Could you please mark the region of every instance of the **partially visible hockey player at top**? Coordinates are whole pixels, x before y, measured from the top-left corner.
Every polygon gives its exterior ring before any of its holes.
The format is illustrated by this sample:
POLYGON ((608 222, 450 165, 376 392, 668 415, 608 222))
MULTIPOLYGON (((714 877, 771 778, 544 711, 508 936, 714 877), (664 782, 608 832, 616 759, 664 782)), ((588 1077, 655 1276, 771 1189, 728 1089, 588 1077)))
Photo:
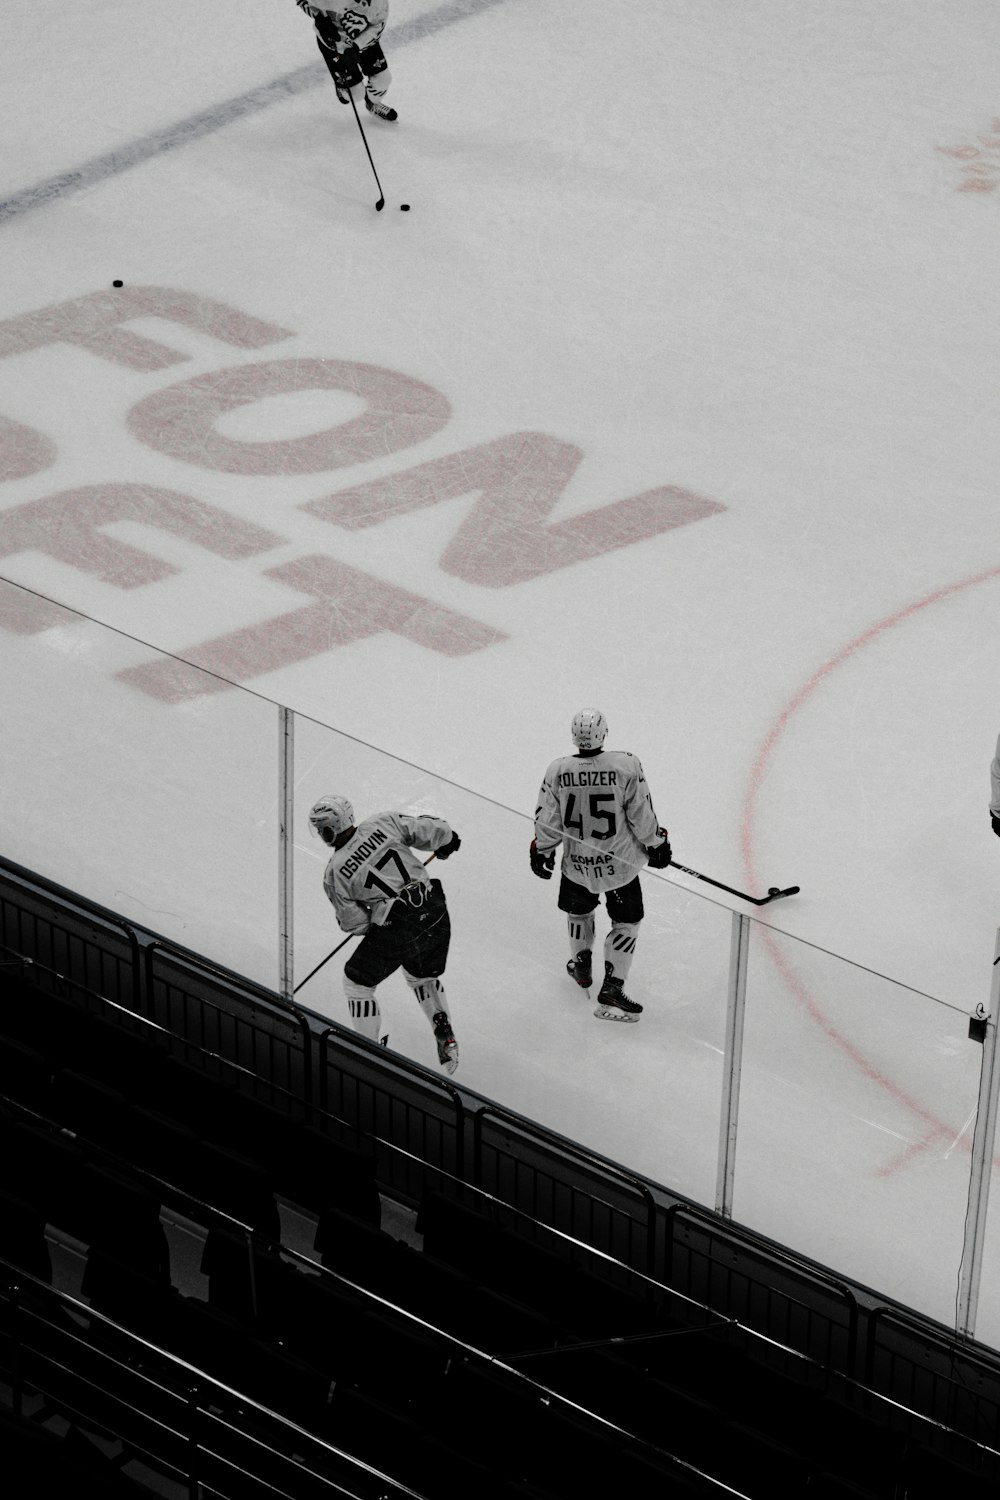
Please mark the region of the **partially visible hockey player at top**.
POLYGON ((334 81, 338 99, 346 106, 352 94, 356 97, 363 77, 366 81, 364 99, 367 110, 383 120, 396 121, 397 111, 385 103, 385 95, 392 81, 380 39, 388 17, 388 0, 315 0, 295 0, 299 7, 313 20, 319 48, 334 81))
POLYGON ((570 954, 566 969, 582 988, 591 988, 596 909, 603 894, 612 924, 604 946, 604 972, 595 1017, 634 1023, 643 1007, 623 993, 644 911, 639 872, 642 867, 664 868, 671 863, 671 851, 666 829, 659 825, 639 759, 630 752, 603 749, 608 726, 601 710, 583 709, 574 716, 570 729, 576 752, 556 758, 547 769, 540 790, 530 853, 531 872, 543 879, 551 879, 557 845, 563 845, 558 907, 567 914, 570 954))
POLYGON ((323 885, 343 932, 363 934, 345 966, 343 983, 354 1028, 372 1040, 380 1041, 381 1016, 374 988, 400 968, 433 1030, 440 1064, 453 1074, 458 1065, 458 1045, 453 1033, 440 976, 444 974, 450 941, 450 921, 441 881, 431 878, 413 850, 433 851, 440 861, 459 850, 461 839, 443 818, 384 811, 355 824, 354 809, 345 797, 333 793, 318 800, 309 813, 311 829, 334 851, 324 870, 323 885))

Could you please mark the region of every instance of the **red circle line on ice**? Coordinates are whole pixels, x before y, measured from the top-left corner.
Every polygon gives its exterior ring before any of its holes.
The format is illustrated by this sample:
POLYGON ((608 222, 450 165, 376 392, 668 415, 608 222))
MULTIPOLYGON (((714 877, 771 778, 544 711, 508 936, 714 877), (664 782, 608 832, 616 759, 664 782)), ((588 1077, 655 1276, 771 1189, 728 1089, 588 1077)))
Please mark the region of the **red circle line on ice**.
MULTIPOLYGON (((750 771, 741 820, 741 849, 745 876, 751 890, 759 883, 755 867, 754 827, 763 780, 788 724, 827 680, 839 668, 892 629, 909 621, 918 613, 974 586, 1000 578, 1000 567, 994 567, 937 590, 876 622, 851 640, 824 662, 795 692, 778 715, 764 739, 750 771)), ((834 1025, 764 926, 761 934, 780 975, 794 997, 831 1040, 868 1079, 884 1089, 889 1096, 915 1114, 926 1128, 923 1138, 902 1150, 895 1159, 879 1169, 879 1176, 888 1177, 943 1137, 951 1142, 961 1135, 961 1146, 968 1151, 972 1147, 961 1126, 946 1124, 874 1065, 844 1032, 834 1025)))

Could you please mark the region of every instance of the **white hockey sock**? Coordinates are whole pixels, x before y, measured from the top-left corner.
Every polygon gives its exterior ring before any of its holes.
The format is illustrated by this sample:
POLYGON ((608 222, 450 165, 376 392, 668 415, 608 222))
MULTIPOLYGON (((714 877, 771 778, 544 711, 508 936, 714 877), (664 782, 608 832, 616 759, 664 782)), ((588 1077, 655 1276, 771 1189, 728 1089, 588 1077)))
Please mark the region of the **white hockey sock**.
POLYGON ((345 976, 343 982, 353 1026, 360 1033, 372 1040, 378 1041, 381 1021, 379 1008, 373 987, 363 986, 345 976))
POLYGON ((368 98, 377 101, 381 101, 391 85, 392 80, 391 71, 387 68, 366 80, 366 91, 368 98))
POLYGON ((567 924, 571 959, 575 960, 578 954, 583 951, 592 951, 595 932, 595 915, 591 913, 585 916, 567 915, 567 924))
POLYGON ((611 965, 612 977, 624 981, 628 976, 635 950, 639 924, 613 923, 605 942, 604 952, 605 962, 611 965))
POLYGON ((410 974, 404 969, 403 974, 407 983, 414 991, 418 1004, 432 1026, 435 1015, 443 1010, 447 1015, 447 1002, 444 988, 438 978, 418 978, 410 974))

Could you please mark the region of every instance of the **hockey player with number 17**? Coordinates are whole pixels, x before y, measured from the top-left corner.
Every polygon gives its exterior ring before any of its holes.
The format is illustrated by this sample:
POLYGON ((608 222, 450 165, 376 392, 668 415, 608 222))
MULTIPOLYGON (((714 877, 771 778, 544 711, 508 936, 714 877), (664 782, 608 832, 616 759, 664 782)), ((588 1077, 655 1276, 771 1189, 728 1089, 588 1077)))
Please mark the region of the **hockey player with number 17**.
POLYGON ((570 732, 577 751, 554 760, 546 771, 539 794, 530 859, 531 871, 542 880, 551 878, 557 846, 562 842, 563 852, 558 907, 567 914, 570 954, 567 970, 583 989, 592 984, 592 953, 595 931, 594 913, 603 894, 612 925, 604 947, 604 977, 594 1014, 601 1019, 637 1022, 643 1007, 623 993, 644 911, 639 872, 644 865, 662 869, 671 863, 671 851, 666 829, 659 826, 639 758, 630 752, 603 749, 608 726, 601 710, 585 709, 574 715, 570 732))
POLYGON ((386 121, 397 121, 397 111, 385 103, 385 96, 392 81, 380 39, 388 18, 388 0, 296 0, 297 5, 313 20, 320 52, 334 81, 338 99, 346 106, 365 78, 364 101, 368 112, 386 121))
POLYGON ((333 852, 324 872, 323 884, 342 931, 360 935, 362 940, 345 964, 343 983, 354 1028, 373 1041, 380 1041, 380 1011, 375 987, 400 969, 432 1028, 441 1065, 451 1074, 458 1067, 458 1045, 454 1036, 442 981, 450 944, 450 920, 441 881, 430 877, 414 850, 433 851, 434 858, 444 861, 459 849, 462 840, 444 819, 430 815, 386 811, 355 822, 354 810, 345 796, 329 793, 313 806, 309 815, 311 829, 333 852))

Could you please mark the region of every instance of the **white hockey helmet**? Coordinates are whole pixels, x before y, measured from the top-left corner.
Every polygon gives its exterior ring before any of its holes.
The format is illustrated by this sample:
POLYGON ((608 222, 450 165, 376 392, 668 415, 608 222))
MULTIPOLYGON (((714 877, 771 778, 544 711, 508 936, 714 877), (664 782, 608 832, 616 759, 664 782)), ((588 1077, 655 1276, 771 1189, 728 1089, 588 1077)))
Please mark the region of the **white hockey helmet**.
POLYGON ((340 834, 356 825, 353 807, 346 797, 336 794, 330 794, 320 798, 310 810, 309 819, 313 833, 318 835, 326 843, 332 845, 340 834))
POLYGON ((601 748, 608 732, 608 727, 604 714, 598 709, 582 709, 574 715, 571 726, 571 736, 577 748, 587 750, 596 750, 601 748))

